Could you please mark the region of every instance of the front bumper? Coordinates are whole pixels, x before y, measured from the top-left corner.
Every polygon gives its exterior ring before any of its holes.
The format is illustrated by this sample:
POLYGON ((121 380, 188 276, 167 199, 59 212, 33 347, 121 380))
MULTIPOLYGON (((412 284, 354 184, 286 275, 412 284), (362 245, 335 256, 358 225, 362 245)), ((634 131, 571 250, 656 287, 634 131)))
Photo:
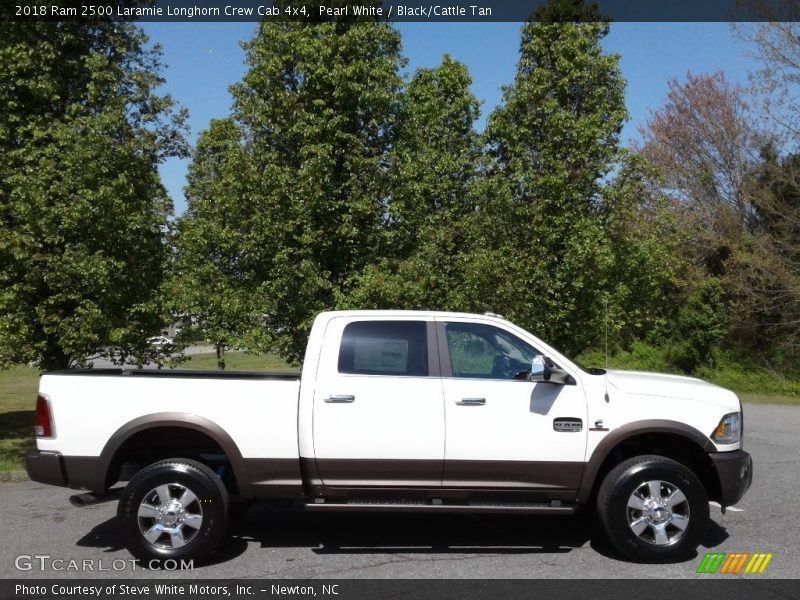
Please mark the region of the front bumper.
POLYGON ((64 467, 61 455, 56 453, 36 451, 27 455, 25 460, 26 470, 31 480, 51 485, 66 487, 67 483, 66 473, 64 467))
POLYGON ((720 498, 717 499, 722 507, 734 505, 742 498, 749 488, 752 482, 753 470, 752 457, 746 452, 742 450, 728 452, 710 453, 709 456, 716 470, 720 486, 720 498))

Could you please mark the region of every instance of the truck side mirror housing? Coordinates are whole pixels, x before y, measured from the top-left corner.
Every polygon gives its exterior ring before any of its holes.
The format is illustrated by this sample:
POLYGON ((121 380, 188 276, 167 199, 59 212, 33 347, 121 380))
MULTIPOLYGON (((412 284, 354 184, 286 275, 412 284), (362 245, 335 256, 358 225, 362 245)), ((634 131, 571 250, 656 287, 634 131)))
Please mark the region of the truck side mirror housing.
POLYGON ((540 355, 532 357, 531 370, 528 379, 533 382, 549 383, 559 385, 575 385, 576 383, 573 377, 561 368, 556 366, 550 358, 540 355))
POLYGON ((531 364, 531 368, 529 376, 529 381, 543 381, 550 378, 548 372, 547 374, 546 357, 541 355, 537 355, 532 358, 531 364))

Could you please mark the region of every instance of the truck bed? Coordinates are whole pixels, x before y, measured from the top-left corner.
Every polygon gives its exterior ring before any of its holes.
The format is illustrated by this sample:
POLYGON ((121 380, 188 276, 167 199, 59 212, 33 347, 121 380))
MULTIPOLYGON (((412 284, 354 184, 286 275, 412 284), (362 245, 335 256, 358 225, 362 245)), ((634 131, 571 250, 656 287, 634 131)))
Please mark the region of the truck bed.
POLYGON ((151 423, 156 425, 182 418, 213 423, 234 441, 244 459, 298 459, 297 419, 300 379, 296 373, 217 371, 123 369, 73 369, 42 375, 39 392, 49 398, 54 421, 55 437, 38 439, 38 449, 45 451, 58 452, 66 456, 99 457, 108 442, 125 427, 137 424, 151 423))

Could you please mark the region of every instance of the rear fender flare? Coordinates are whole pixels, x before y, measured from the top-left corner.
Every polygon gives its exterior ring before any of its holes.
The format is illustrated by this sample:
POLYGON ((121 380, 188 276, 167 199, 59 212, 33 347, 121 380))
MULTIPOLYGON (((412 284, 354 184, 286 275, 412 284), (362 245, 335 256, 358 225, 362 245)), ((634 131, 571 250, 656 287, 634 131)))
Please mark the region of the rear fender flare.
POLYGON ((127 423, 118 429, 110 438, 102 450, 100 457, 100 464, 103 477, 106 478, 115 456, 125 442, 138 433, 151 429, 162 427, 180 427, 194 430, 203 433, 213 440, 221 447, 228 459, 235 476, 239 494, 243 497, 252 498, 252 491, 244 460, 238 447, 229 434, 217 424, 203 417, 189 413, 173 412, 164 412, 141 416, 127 423))

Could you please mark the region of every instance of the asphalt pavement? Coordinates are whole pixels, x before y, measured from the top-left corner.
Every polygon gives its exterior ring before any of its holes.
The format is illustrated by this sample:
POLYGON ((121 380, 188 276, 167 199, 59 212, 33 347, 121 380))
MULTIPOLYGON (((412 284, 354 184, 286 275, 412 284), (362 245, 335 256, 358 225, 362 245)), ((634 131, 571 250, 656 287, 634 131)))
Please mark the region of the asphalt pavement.
POLYGON ((800 452, 800 406, 745 405, 745 448, 754 456, 754 483, 742 502, 724 515, 712 505, 712 522, 695 557, 680 563, 661 565, 632 564, 616 554, 605 541, 591 517, 558 517, 384 514, 312 514, 255 506, 233 523, 229 537, 207 565, 196 565, 193 571, 153 571, 134 565, 115 528, 115 502, 75 509, 67 500, 74 491, 28 482, 0 483, 0 578, 162 577, 249 578, 702 578, 718 577, 797 578, 800 540, 797 511, 800 452), (706 552, 768 552, 774 555, 764 574, 739 576, 699 574, 695 571, 706 552))

